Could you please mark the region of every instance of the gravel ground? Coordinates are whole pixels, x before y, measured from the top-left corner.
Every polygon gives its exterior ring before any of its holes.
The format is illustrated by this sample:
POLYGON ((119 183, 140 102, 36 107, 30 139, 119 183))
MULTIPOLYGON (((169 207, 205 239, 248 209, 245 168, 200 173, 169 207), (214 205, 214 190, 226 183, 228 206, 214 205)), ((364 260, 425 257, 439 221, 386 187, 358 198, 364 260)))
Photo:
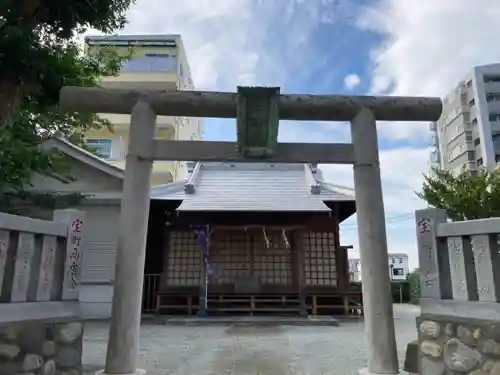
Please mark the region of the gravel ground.
MULTIPOLYGON (((181 326, 143 325, 141 329, 141 346, 138 359, 140 368, 146 369, 150 375, 272 375, 327 375, 331 374, 354 375, 365 365, 364 325, 362 321, 341 321, 340 327, 288 326, 251 327, 239 326, 181 326)), ((106 323, 93 323, 87 325, 84 340, 84 373, 89 374, 104 367, 108 328, 106 323)), ((400 364, 402 366, 407 343, 415 339, 417 335, 415 319, 419 312, 418 307, 406 305, 395 305, 395 322, 400 364)))

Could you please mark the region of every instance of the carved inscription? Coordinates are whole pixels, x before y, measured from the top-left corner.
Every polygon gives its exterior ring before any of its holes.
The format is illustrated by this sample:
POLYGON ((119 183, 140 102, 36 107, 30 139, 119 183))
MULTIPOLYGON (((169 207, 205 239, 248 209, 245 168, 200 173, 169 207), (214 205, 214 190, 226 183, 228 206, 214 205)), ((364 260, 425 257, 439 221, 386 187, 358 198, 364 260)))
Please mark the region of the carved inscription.
POLYGON ((479 300, 486 302, 498 302, 497 290, 500 286, 495 285, 495 281, 494 272, 496 272, 493 265, 493 258, 496 254, 492 254, 492 246, 493 242, 488 234, 481 235, 475 235, 471 237, 472 248, 474 256, 475 269, 477 280, 477 288, 479 300))
POLYGON ((63 299, 78 299, 78 291, 79 279, 81 271, 81 248, 84 225, 83 219, 80 218, 76 218, 70 222, 68 233, 65 269, 65 273, 63 289, 63 299))
POLYGON ((21 232, 19 235, 19 239, 16 258, 13 284, 11 298, 11 302, 23 302, 27 301, 28 288, 31 274, 31 265, 35 249, 34 236, 32 233, 21 232))
POLYGON ((447 239, 450 268, 451 283, 453 296, 454 300, 469 300, 467 285, 463 241, 462 236, 450 237, 447 239))
POLYGON ((37 292, 37 301, 49 301, 51 296, 51 292, 54 278, 55 256, 57 242, 57 238, 54 236, 50 236, 46 235, 43 239, 42 252, 37 292))

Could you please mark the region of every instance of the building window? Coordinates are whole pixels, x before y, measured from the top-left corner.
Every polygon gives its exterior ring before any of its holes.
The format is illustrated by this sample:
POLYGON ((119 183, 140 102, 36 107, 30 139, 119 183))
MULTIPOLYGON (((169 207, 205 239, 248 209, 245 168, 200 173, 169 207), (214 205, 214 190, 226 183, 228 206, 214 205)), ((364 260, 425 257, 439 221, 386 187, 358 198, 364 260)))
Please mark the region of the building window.
POLYGON ((468 88, 472 86, 472 80, 470 80, 466 83, 466 87, 468 87, 468 88))
POLYGON ((175 55, 163 54, 158 53, 156 54, 147 54, 143 57, 135 58, 125 62, 122 67, 121 72, 130 73, 137 73, 160 72, 175 72, 177 68, 177 59, 175 55))
POLYGON ((475 161, 475 152, 473 151, 468 151, 467 153, 467 157, 468 161, 475 161))
POLYGON ((465 134, 465 140, 468 142, 472 142, 473 138, 472 140, 472 132, 468 131, 466 131, 465 134))
POLYGON ((475 100, 473 99, 472 98, 469 102, 469 106, 471 107, 475 105, 475 100))
POLYGON ((478 123, 477 118, 473 118, 471 122, 473 126, 474 125, 478 125, 476 124, 478 123))
POLYGON ((111 147, 112 141, 108 139, 91 139, 87 140, 87 146, 91 149, 100 157, 104 159, 111 159, 111 147))
POLYGON ((486 99, 488 102, 495 101, 500 101, 500 94, 498 93, 490 93, 486 94, 486 99))
POLYGON ((477 146, 481 143, 480 140, 480 139, 478 136, 474 141, 474 145, 477 146))
POLYGON ((480 157, 477 161, 477 165, 480 166, 484 165, 483 164, 483 159, 481 158, 480 157))
POLYGON ((403 268, 393 268, 392 271, 393 271, 393 275, 396 276, 404 276, 404 272, 403 268))
POLYGON ((399 264, 403 264, 403 258, 399 258, 399 264))
POLYGON ((489 116, 489 120, 492 121, 500 121, 500 114, 497 114, 493 113, 495 114, 490 114, 489 116))
POLYGON ((500 76, 485 76, 484 78, 484 82, 500 82, 500 76))

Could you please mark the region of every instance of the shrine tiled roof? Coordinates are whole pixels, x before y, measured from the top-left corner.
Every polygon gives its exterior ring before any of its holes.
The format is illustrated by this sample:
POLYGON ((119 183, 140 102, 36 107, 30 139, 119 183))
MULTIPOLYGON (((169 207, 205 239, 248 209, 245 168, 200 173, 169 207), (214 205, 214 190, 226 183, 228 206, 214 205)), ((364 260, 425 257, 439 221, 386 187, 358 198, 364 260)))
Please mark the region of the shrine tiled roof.
POLYGON ((190 177, 186 180, 153 187, 151 193, 151 199, 160 200, 182 200, 178 211, 302 211, 307 212, 330 211, 325 202, 338 201, 354 201, 354 194, 352 189, 346 188, 323 182, 318 179, 314 168, 309 165, 299 164, 243 163, 235 163, 199 162, 194 167, 190 177))

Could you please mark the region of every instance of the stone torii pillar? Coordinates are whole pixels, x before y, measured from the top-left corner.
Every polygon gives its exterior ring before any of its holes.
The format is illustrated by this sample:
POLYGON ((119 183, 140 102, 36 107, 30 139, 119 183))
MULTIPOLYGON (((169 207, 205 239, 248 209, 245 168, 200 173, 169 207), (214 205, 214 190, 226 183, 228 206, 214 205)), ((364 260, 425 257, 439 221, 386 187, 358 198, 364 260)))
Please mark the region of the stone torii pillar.
MULTIPOLYGON (((105 370, 101 373, 120 375, 144 373, 135 367, 139 340, 140 314, 148 216, 151 166, 154 160, 252 162, 256 160, 237 153, 237 143, 227 142, 167 141, 154 138, 155 115, 176 116, 234 118, 238 116, 238 96, 234 93, 178 91, 145 91, 97 88, 66 87, 61 90, 61 108, 68 111, 85 111, 99 113, 132 114, 123 193, 116 267, 111 326, 105 370)), ((386 232, 377 140, 376 120, 389 121, 436 121, 441 114, 442 104, 439 98, 353 96, 280 95, 273 105, 278 106, 280 119, 310 121, 351 121, 352 144, 335 144, 277 143, 272 154, 265 157, 263 161, 277 163, 296 163, 353 164, 358 222, 358 231, 362 268, 368 367, 359 372, 366 374, 399 374, 390 289, 386 232)))

